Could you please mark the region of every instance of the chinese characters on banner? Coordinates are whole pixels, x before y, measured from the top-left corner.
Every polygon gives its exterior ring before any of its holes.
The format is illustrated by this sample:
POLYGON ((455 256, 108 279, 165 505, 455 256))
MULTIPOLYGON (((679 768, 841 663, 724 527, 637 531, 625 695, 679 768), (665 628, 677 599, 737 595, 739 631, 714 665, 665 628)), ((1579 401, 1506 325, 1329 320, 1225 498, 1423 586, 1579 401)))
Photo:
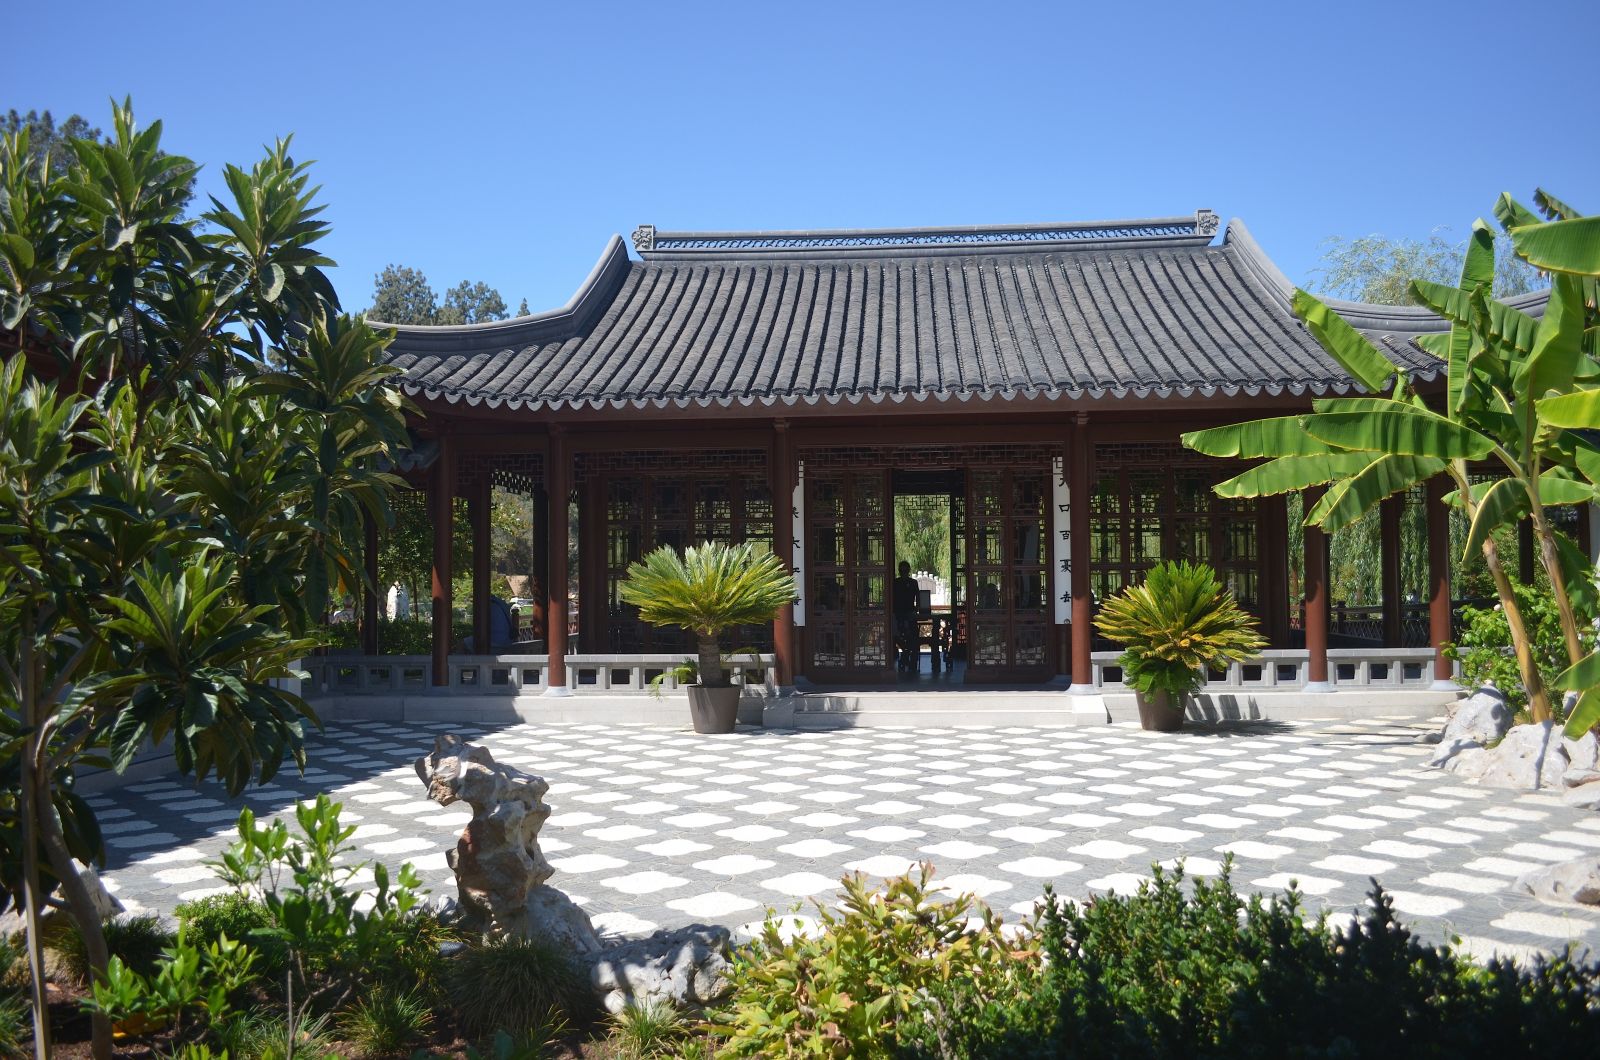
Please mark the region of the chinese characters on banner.
POLYGON ((1070 497, 1063 456, 1052 457, 1052 538, 1056 544, 1054 552, 1055 563, 1053 573, 1054 621, 1058 624, 1068 624, 1071 616, 1071 578, 1070 497))
POLYGON ((793 608, 793 622, 796 627, 803 627, 805 623, 805 603, 804 550, 805 534, 804 505, 804 461, 798 463, 791 505, 793 554, 788 558, 793 570, 796 598, 793 608))

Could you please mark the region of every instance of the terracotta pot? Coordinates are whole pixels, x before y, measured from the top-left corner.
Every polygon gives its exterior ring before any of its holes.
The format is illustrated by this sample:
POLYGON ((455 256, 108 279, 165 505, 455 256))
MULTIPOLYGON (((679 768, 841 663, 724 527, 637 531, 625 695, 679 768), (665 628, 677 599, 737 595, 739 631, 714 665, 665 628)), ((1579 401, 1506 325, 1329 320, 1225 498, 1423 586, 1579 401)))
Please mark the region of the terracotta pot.
POLYGON ((1180 730, 1185 718, 1184 702, 1187 697, 1179 697, 1175 703, 1172 694, 1165 690, 1148 693, 1135 692, 1142 729, 1149 731, 1168 732, 1180 730))
POLYGON ((696 684, 687 686, 687 691, 693 728, 696 733, 711 734, 731 733, 735 731, 739 700, 742 689, 738 686, 716 687, 707 688, 696 684))

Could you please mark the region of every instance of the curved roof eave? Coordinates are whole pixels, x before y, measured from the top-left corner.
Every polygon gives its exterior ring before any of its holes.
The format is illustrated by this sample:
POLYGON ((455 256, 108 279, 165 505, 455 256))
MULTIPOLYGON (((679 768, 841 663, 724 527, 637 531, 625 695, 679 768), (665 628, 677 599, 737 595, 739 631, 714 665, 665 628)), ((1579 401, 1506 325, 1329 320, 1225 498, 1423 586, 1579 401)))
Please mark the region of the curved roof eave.
MULTIPOLYGON (((1358 330, 1406 336, 1443 332, 1449 325, 1433 311, 1423 306, 1390 306, 1324 297, 1325 303, 1358 330)), ((1222 244, 1238 247, 1241 261, 1287 312, 1291 310, 1295 286, 1254 239, 1241 219, 1231 218, 1224 232, 1222 244)), ((1502 299, 1506 304, 1534 317, 1542 316, 1549 294, 1548 289, 1502 299)))
POLYGON ((629 268, 628 252, 620 236, 613 233, 596 263, 572 297, 561 307, 511 319, 460 325, 407 325, 368 320, 375 327, 392 329, 398 333, 394 345, 405 353, 422 354, 441 352, 456 354, 465 349, 493 351, 545 343, 570 337, 580 331, 606 306, 629 268))

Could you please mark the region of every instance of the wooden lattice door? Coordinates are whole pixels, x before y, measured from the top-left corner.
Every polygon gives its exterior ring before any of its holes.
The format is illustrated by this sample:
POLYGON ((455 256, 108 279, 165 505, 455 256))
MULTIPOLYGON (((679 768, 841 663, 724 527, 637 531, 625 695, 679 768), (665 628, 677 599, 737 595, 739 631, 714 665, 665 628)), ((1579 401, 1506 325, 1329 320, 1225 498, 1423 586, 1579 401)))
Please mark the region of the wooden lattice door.
POLYGON ((893 668, 889 600, 892 523, 888 469, 819 471, 806 476, 806 513, 810 583, 807 613, 807 674, 819 681, 893 680, 893 668))
POLYGON ((966 567, 968 614, 966 681, 1005 681, 1026 682, 1047 680, 1054 672, 1046 505, 1050 484, 1046 468, 984 468, 968 474, 966 567))

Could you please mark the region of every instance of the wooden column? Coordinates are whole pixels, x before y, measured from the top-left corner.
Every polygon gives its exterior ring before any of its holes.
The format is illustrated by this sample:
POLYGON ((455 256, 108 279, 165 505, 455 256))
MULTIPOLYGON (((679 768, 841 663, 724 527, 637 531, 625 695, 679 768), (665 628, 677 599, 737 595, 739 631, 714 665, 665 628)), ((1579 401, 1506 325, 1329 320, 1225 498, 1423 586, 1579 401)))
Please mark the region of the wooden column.
POLYGON ((547 638, 546 608, 549 581, 548 566, 549 501, 546 487, 542 484, 536 488, 533 500, 532 561, 533 568, 530 572, 530 582, 527 595, 533 601, 529 615, 526 635, 529 639, 542 640, 547 638))
POLYGON ((1401 530, 1405 496, 1402 492, 1386 498, 1380 503, 1380 571, 1383 634, 1385 647, 1403 647, 1403 619, 1404 603, 1401 584, 1402 554, 1401 530))
MULTIPOLYGON (((1303 621, 1308 660, 1307 680, 1304 691, 1330 691, 1327 651, 1328 617, 1328 546, 1326 536, 1320 527, 1307 525, 1303 527, 1305 608, 1303 621)), ((1313 487, 1303 492, 1303 511, 1309 513, 1325 492, 1324 487, 1313 487)))
MULTIPOLYGON (((795 474, 794 455, 787 420, 775 420, 769 469, 772 498, 774 550, 781 561, 792 571, 794 567, 794 535, 793 531, 795 474)), ((777 684, 782 691, 793 687, 798 661, 795 654, 794 608, 792 602, 782 605, 774 618, 773 631, 777 684)))
POLYGON ((546 696, 569 696, 565 658, 568 641, 568 550, 570 529, 568 507, 571 488, 571 470, 567 439, 564 429, 557 425, 551 425, 547 478, 548 506, 546 616, 546 635, 548 655, 546 696))
POLYGON ((1425 502, 1428 549, 1430 643, 1435 652, 1434 675, 1436 687, 1442 684, 1454 687, 1452 662, 1444 656, 1443 647, 1452 637, 1452 609, 1450 575, 1449 509, 1442 499, 1450 487, 1450 481, 1442 475, 1429 480, 1425 488, 1425 502))
POLYGON ((429 503, 433 534, 433 562, 431 575, 432 603, 432 686, 449 687, 449 659, 452 631, 453 597, 452 542, 455 456, 450 437, 441 433, 430 486, 429 503))
POLYGON ((475 483, 469 496, 469 517, 472 530, 473 641, 475 654, 483 655, 492 653, 490 591, 490 558, 492 539, 490 514, 491 502, 491 484, 486 475, 482 482, 475 483))
POLYGON ((1067 453, 1069 500, 1071 615, 1070 637, 1071 647, 1071 691, 1083 693, 1094 692, 1091 657, 1093 632, 1090 578, 1090 506, 1092 453, 1087 414, 1077 413, 1067 453))
POLYGON ((366 580, 362 590, 362 602, 360 634, 362 652, 369 656, 377 655, 379 650, 378 629, 380 605, 379 597, 385 588, 378 583, 378 564, 379 538, 376 520, 369 513, 363 519, 364 539, 363 557, 366 580))

